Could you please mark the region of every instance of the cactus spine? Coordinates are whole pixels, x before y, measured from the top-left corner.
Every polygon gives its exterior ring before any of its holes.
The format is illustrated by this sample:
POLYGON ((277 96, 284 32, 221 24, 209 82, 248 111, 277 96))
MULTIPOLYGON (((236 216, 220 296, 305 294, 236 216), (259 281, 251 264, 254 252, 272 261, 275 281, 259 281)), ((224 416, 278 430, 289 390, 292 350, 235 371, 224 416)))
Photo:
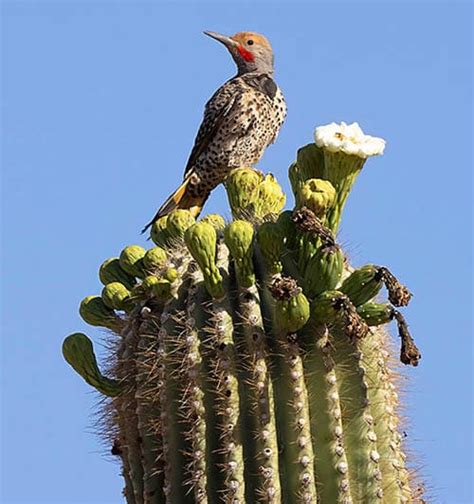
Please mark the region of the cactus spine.
POLYGON ((126 247, 118 257, 104 261, 98 276, 104 285, 101 296, 89 296, 81 303, 80 314, 91 325, 104 327, 116 334, 111 369, 103 374, 98 367, 90 340, 80 332, 67 337, 62 348, 67 362, 92 386, 109 398, 105 406, 109 424, 116 434, 113 451, 120 458, 125 482, 124 495, 128 504, 195 503, 304 503, 339 504, 421 502, 406 462, 399 429, 397 383, 385 324, 396 321, 401 342, 400 361, 417 366, 420 355, 399 308, 407 305, 412 295, 386 267, 370 265, 352 270, 335 238, 346 198, 365 160, 352 154, 330 151, 312 143, 298 151, 297 161, 290 166, 290 178, 296 201, 295 211, 282 211, 286 199, 274 177, 245 167, 234 171, 225 183, 234 220, 227 225, 220 215, 207 215, 197 222, 187 211, 179 210, 155 223, 151 234, 156 246, 147 251, 136 245, 126 247), (389 303, 374 300, 385 284, 389 303))

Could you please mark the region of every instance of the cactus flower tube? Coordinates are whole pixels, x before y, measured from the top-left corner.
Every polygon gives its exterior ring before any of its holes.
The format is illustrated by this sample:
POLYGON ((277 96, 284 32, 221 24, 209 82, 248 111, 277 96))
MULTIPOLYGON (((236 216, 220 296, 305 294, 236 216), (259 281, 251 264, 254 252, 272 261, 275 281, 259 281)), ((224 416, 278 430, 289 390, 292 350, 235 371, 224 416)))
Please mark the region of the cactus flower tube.
POLYGON ((385 141, 381 138, 365 135, 357 122, 349 125, 343 122, 340 124, 332 123, 328 125, 317 127, 314 134, 316 146, 323 150, 324 158, 324 178, 332 183, 337 193, 336 201, 328 216, 329 227, 335 231, 337 230, 345 203, 354 182, 367 159, 372 156, 382 155, 385 148, 385 141))
POLYGON ((356 177, 369 157, 383 153, 385 141, 365 135, 358 125, 332 124, 315 129, 315 143, 302 147, 288 170, 296 206, 284 211, 285 196, 275 177, 244 166, 231 172, 226 183, 232 221, 214 213, 197 220, 186 210, 177 210, 155 221, 151 231, 152 245, 148 250, 138 245, 129 246, 99 266, 100 294, 85 297, 78 312, 86 323, 107 331, 108 366, 98 365, 91 340, 81 332, 66 337, 62 355, 80 377, 102 395, 103 420, 101 431, 120 464, 124 482, 123 496, 128 504, 392 504, 425 503, 402 436, 396 360, 402 365, 419 366, 421 355, 403 312, 413 296, 385 265, 351 266, 336 236, 345 203, 356 177), (394 343, 386 328, 390 323, 396 330, 394 343))

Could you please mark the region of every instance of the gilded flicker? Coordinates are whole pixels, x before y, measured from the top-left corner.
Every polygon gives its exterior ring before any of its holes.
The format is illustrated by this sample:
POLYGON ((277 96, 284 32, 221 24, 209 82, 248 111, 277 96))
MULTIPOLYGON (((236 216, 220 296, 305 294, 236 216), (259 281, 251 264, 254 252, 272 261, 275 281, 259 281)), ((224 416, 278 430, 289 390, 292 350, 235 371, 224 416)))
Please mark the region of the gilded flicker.
POLYGON ((203 32, 207 35, 222 43, 229 51, 237 66, 237 75, 229 80, 218 89, 206 104, 203 121, 200 127, 184 173, 184 181, 160 208, 153 219, 143 230, 147 229, 158 219, 176 209, 189 209, 195 217, 199 214, 211 191, 224 180, 232 169, 256 164, 262 156, 266 147, 275 141, 286 114, 286 105, 283 95, 273 79, 274 67, 273 51, 267 38, 262 35, 251 32, 241 32, 231 37, 212 32, 203 32))

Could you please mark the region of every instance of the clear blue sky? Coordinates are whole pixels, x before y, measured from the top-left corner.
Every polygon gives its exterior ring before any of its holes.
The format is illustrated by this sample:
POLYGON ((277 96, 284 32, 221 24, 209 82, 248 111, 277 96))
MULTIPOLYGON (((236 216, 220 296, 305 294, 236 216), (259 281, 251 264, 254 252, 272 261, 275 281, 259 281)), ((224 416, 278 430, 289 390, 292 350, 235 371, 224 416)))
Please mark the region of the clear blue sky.
MULTIPOLYGON (((96 269, 105 258, 116 255, 125 244, 146 243, 138 231, 180 179, 206 100, 235 70, 223 47, 200 33, 205 29, 231 33, 242 30, 262 31, 271 39, 276 53, 276 77, 286 96, 290 113, 276 145, 268 150, 259 168, 274 172, 287 190, 287 168, 299 146, 311 141, 314 126, 334 121, 358 121, 366 132, 387 138, 386 155, 369 160, 350 198, 340 236, 355 264, 373 262, 388 265, 416 294, 406 314, 424 356, 418 369, 407 369, 408 439, 435 503, 473 503, 471 487, 472 353, 470 269, 472 137, 471 9, 467 3, 274 3, 170 3, 84 0, 79 2, 3 1, 2 152, 3 191, 2 446, 2 503, 121 503, 119 472, 91 432, 95 396, 61 359, 61 340, 72 331, 84 330, 99 343, 101 333, 86 326, 77 315, 78 303, 84 296, 100 292, 96 269)), ((229 212, 221 189, 211 197, 207 210, 229 212)))

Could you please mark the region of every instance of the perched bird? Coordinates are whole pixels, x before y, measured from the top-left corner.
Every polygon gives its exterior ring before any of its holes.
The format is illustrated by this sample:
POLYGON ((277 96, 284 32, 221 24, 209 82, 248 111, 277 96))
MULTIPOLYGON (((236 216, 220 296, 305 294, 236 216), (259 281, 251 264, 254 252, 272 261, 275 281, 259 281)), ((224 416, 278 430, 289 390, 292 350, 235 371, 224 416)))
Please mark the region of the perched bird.
POLYGON ((268 145, 274 142, 286 115, 286 105, 283 95, 273 79, 274 67, 274 57, 270 42, 262 35, 251 32, 241 32, 231 37, 208 31, 205 34, 222 43, 229 51, 237 66, 237 75, 229 80, 218 89, 206 104, 203 121, 200 127, 185 170, 183 182, 161 207, 151 222, 147 224, 143 231, 147 229, 159 218, 168 214, 175 209, 189 209, 195 217, 199 214, 211 191, 219 184, 224 181, 231 170, 238 167, 251 166, 259 161, 268 145))

